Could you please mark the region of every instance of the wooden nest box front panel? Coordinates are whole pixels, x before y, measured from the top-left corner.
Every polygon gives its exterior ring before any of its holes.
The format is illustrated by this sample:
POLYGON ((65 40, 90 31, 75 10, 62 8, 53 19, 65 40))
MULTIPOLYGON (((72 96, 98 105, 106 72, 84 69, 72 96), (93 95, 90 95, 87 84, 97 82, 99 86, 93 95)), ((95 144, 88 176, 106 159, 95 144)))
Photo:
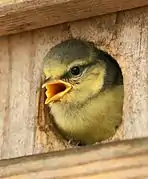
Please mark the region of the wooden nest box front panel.
MULTIPOLYGON (((148 122, 147 118, 148 114, 148 37, 148 7, 143 7, 137 9, 114 13, 73 22, 66 23, 55 26, 7 36, 1 36, 0 39, 0 159, 27 155, 31 154, 63 149, 70 145, 61 141, 56 136, 54 131, 46 131, 47 127, 46 120, 39 118, 44 115, 39 113, 44 107, 38 104, 41 79, 42 61, 48 50, 56 44, 71 37, 80 38, 94 42, 98 48, 100 48, 108 52, 111 56, 115 58, 121 67, 124 79, 124 96, 123 121, 121 126, 114 138, 115 140, 148 136, 148 122)), ((49 124, 49 129, 53 127, 53 126, 49 124)))

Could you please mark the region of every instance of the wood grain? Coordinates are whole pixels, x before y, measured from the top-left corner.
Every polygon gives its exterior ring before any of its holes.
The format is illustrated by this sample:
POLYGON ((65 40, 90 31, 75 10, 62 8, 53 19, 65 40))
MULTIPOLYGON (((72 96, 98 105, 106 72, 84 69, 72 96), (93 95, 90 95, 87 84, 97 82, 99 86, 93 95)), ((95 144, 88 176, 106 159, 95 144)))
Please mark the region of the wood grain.
POLYGON ((0 35, 4 35, 26 31, 43 27, 56 25, 62 23, 88 18, 92 16, 96 16, 109 13, 114 12, 130 9, 144 6, 148 5, 148 0, 120 0, 122 1, 114 0, 87 0, 83 1, 79 0, 42 0, 6 0, 8 1, 0 0, 0 35))
POLYGON ((148 136, 148 119, 147 121, 148 111, 148 60, 148 7, 141 8, 92 18, 51 27, 36 30, 24 33, 2 37, 0 37, 0 159, 16 157, 38 153, 42 153, 55 150, 60 150, 65 148, 62 142, 60 143, 51 131, 44 130, 44 120, 42 124, 43 130, 40 130, 40 126, 38 126, 37 101, 36 103, 37 94, 40 84, 42 64, 43 58, 49 49, 56 44, 71 37, 82 38, 92 41, 100 48, 108 51, 117 60, 121 67, 124 77, 125 94, 124 105, 123 123, 113 140, 118 140, 137 137, 148 136))
POLYGON ((123 54, 122 59, 121 65, 124 65, 124 81, 125 87, 124 120, 124 126, 123 124, 124 132, 124 138, 133 138, 137 137, 148 136, 148 122, 147 118, 148 114, 148 52, 147 54, 148 48, 148 13, 147 8, 143 9, 143 10, 127 12, 119 15, 119 20, 122 25, 119 31, 119 35, 117 35, 118 40, 117 41, 116 51, 118 51, 118 55, 123 54))
POLYGON ((144 179, 148 177, 148 138, 144 138, 142 139, 138 139, 113 143, 110 143, 102 145, 95 145, 95 146, 73 149, 59 152, 55 152, 39 155, 17 158, 8 160, 4 160, 0 161, 0 179, 31 179, 35 177, 37 179, 59 179, 63 178, 76 179, 80 178, 97 179, 95 178, 104 179, 110 178, 119 179, 135 179, 137 178, 144 179))
MULTIPOLYGON (((2 95, 4 96, 1 98, 6 100, 7 109, 2 106, 1 111, 5 112, 5 116, 3 119, 4 124, 3 127, 3 134, 4 138, 1 149, 2 151, 2 156, 4 155, 9 158, 9 157, 17 155, 25 155, 26 151, 29 153, 32 151, 33 143, 33 137, 34 135, 33 130, 33 126, 34 120, 32 120, 32 116, 29 111, 33 101, 33 99, 30 93, 31 93, 31 71, 32 65, 30 60, 31 54, 30 52, 31 40, 25 41, 26 38, 31 39, 30 33, 27 33, 23 36, 15 36, 6 38, 8 42, 4 47, 9 48, 6 54, 3 50, 3 55, 0 60, 7 65, 4 69, 10 69, 7 77, 5 74, 5 79, 0 83, 3 88, 7 86, 6 90, 2 88, 2 95), (28 135, 23 135, 26 133, 28 135), (31 144, 32 145, 28 145, 28 143, 31 144)), ((0 68, 4 68, 1 66, 0 68)))
POLYGON ((10 69, 11 67, 9 59, 8 46, 8 39, 5 37, 1 37, 0 40, 1 44, 0 53, 0 102, 0 137, 0 159, 3 154, 3 150, 2 146, 5 140, 6 140, 6 136, 8 131, 7 125, 9 118, 8 119, 9 101, 9 94, 10 76, 10 69), (4 59, 6 60, 1 60, 4 59))

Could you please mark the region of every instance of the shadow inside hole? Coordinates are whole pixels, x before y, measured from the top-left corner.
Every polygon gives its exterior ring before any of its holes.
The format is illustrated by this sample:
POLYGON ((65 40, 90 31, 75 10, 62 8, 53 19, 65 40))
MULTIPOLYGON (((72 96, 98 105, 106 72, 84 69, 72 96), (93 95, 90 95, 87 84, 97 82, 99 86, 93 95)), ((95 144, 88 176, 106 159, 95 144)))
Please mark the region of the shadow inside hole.
MULTIPOLYGON (((114 136, 120 125, 122 120, 123 95, 123 78, 121 70, 119 65, 115 59, 110 55, 108 53, 97 48, 94 43, 78 39, 69 39, 55 46, 49 51, 44 60, 44 73, 47 83, 49 77, 49 87, 51 82, 57 80, 61 80, 73 86, 70 92, 65 95, 60 95, 67 88, 66 84, 63 91, 59 90, 60 91, 59 100, 57 100, 50 105, 49 106, 50 112, 46 112, 46 116, 51 113, 52 118, 52 122, 56 129, 56 132, 60 133, 64 140, 70 141, 69 143, 73 145, 81 146, 89 144, 93 144, 97 142, 101 142, 110 139, 114 136), (77 91, 75 90, 77 85, 77 91), (90 108, 92 111, 89 112, 90 108), (66 100, 66 95, 68 96, 66 100)), ((46 118, 46 130, 49 122, 46 118)), ((56 90, 57 88, 57 81, 56 83, 56 90)), ((49 96, 46 96, 45 99, 49 96)), ((45 90, 44 93, 45 96, 45 90)))

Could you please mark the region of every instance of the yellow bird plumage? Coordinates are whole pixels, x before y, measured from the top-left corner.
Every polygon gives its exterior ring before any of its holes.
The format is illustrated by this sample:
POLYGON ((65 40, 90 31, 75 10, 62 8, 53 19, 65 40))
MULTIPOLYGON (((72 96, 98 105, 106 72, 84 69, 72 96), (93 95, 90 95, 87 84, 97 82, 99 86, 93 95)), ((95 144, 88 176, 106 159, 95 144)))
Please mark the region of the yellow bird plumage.
POLYGON ((44 67, 43 69, 46 79, 45 83, 42 86, 47 88, 46 95, 47 96, 46 103, 50 106, 51 110, 50 111, 54 118, 54 122, 56 126, 60 131, 63 136, 68 139, 72 139, 78 141, 82 144, 90 144, 101 141, 113 136, 121 122, 122 118, 123 97, 124 95, 122 74, 120 68, 115 60, 111 56, 95 47, 93 43, 78 39, 69 39, 59 44, 54 47, 49 51, 44 59, 44 67))

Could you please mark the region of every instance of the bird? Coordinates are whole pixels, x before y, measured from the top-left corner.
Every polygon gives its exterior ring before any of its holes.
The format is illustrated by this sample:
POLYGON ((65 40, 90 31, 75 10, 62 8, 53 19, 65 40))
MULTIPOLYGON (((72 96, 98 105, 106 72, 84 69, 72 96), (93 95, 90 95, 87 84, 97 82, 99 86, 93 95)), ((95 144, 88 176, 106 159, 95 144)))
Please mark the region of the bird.
POLYGON ((49 105, 51 116, 52 114, 55 126, 66 139, 76 141, 83 145, 89 145, 106 140, 114 136, 122 121, 122 112, 124 95, 123 78, 121 68, 115 59, 105 51, 102 50, 96 46, 94 42, 75 38, 70 38, 55 45, 48 51, 43 60, 43 73, 46 78, 41 88, 46 88, 45 96, 46 95, 45 105, 49 105))

